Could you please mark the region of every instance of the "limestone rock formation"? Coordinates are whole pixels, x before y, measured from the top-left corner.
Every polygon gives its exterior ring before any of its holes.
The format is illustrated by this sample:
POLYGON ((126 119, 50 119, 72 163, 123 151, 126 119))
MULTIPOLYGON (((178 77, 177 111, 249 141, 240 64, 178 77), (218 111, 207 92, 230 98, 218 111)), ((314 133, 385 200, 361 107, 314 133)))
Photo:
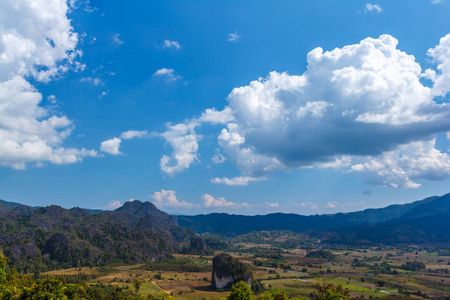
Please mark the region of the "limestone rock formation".
POLYGON ((222 289, 231 287, 235 283, 242 281, 246 282, 251 288, 252 280, 252 273, 249 271, 247 266, 243 263, 234 258, 227 254, 223 253, 218 255, 213 258, 212 285, 213 289, 222 289))

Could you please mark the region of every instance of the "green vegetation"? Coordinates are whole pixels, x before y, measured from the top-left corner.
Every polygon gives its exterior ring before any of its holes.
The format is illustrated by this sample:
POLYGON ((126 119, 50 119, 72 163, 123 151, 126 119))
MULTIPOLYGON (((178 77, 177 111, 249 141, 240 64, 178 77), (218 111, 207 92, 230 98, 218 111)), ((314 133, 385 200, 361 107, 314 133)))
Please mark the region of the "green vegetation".
MULTIPOLYGON (((385 222, 312 231, 308 235, 285 230, 255 231, 231 239, 215 234, 198 235, 177 225, 175 218, 156 209, 152 204, 136 201, 112 212, 90 212, 80 209, 66 210, 60 207, 32 208, 16 205, 0 206, 0 248, 5 251, 0 256, 0 299, 186 299, 190 300, 211 299, 287 299, 450 299, 450 242, 437 245, 427 242, 443 240, 449 235, 450 218, 446 218, 450 195, 424 200, 413 205, 387 208, 377 212, 372 211, 341 215, 315 216, 307 219, 314 228, 327 225, 313 223, 322 220, 335 220, 335 227, 343 220, 357 220, 364 215, 380 220, 387 211, 395 218, 385 222), (231 285, 240 281, 251 283, 250 293, 247 286, 239 285, 233 289, 231 285), (400 237, 403 243, 388 244, 384 242, 400 237), (220 290, 210 287, 216 280, 220 280, 220 290), (409 243, 414 239, 421 243, 409 243), (424 230, 417 234, 418 227, 424 230), (431 210, 439 211, 438 216, 431 210)), ((299 216, 274 214, 269 217, 276 221, 280 216, 293 219, 299 216)), ((241 227, 255 219, 242 216, 233 216, 245 220, 241 227)), ((266 216, 259 216, 258 226, 265 224, 266 216)), ((218 219, 228 217, 219 214, 218 219)))
POLYGON ((326 250, 320 249, 322 250, 313 251, 309 251, 306 256, 306 257, 311 258, 317 258, 331 260, 333 260, 337 257, 328 250, 326 250))
POLYGON ((148 202, 133 201, 114 211, 99 212, 95 214, 79 208, 75 208, 68 210, 58 206, 53 206, 38 208, 0 203, 0 248, 9 259, 10 263, 20 272, 26 273, 43 272, 59 268, 65 268, 89 266, 109 266, 115 264, 124 264, 143 263, 147 261, 157 261, 165 258, 175 251, 185 250, 185 253, 203 254, 206 250, 206 246, 202 239, 198 237, 189 229, 178 226, 175 217, 158 210, 154 205, 148 202))
POLYGON ((232 286, 232 288, 231 293, 227 296, 227 300, 250 300, 253 293, 250 288, 245 282, 241 281, 232 286))
POLYGON ((349 290, 343 288, 341 285, 335 286, 331 284, 327 284, 323 285, 320 285, 317 289, 313 294, 313 299, 316 300, 342 300, 349 299, 350 294, 349 290))
POLYGON ((426 266, 425 263, 421 262, 413 261, 415 262, 408 261, 403 265, 401 267, 402 269, 412 271, 419 271, 425 269, 426 266))
POLYGON ((186 272, 212 272, 212 266, 206 260, 202 260, 194 259, 186 257, 175 257, 171 257, 160 262, 152 263, 148 263, 143 266, 142 269, 152 271, 174 271, 183 273, 186 272))

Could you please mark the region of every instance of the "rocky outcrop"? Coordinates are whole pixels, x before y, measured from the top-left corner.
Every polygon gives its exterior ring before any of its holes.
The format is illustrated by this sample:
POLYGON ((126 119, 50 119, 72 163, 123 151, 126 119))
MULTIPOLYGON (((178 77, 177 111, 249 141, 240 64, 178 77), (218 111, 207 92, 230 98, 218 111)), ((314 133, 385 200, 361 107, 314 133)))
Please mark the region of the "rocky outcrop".
POLYGON ((190 240, 190 253, 194 254, 198 254, 200 255, 205 254, 209 251, 208 250, 207 246, 204 240, 200 237, 195 235, 196 236, 192 236, 190 240))
POLYGON ((213 289, 222 289, 231 287, 235 283, 242 281, 246 282, 251 288, 252 282, 252 273, 249 271, 247 266, 243 263, 234 258, 227 254, 223 253, 214 257, 213 260, 212 285, 213 289))

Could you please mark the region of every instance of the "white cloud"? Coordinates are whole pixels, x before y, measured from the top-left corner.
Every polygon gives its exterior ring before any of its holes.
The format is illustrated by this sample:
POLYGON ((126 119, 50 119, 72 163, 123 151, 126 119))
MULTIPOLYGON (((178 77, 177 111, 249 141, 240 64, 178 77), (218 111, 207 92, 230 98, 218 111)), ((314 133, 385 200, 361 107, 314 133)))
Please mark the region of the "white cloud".
POLYGON ((182 79, 182 77, 178 75, 175 74, 173 69, 162 68, 158 70, 153 74, 154 77, 158 77, 165 78, 166 81, 169 82, 178 81, 176 80, 182 79))
POLYGON ((91 1, 87 0, 86 1, 74 0, 69 0, 68 3, 71 9, 77 9, 84 5, 84 6, 83 10, 89 13, 92 13, 99 9, 96 7, 91 7, 91 1))
POLYGON ((178 41, 164 40, 163 45, 163 49, 169 49, 173 48, 178 50, 181 47, 178 41))
POLYGON ((339 204, 338 203, 337 201, 330 201, 332 202, 328 202, 325 206, 327 208, 337 208, 335 207, 339 204))
POLYGON ((214 108, 210 109, 206 109, 203 113, 202 111, 201 117, 197 121, 204 122, 214 124, 226 124, 234 120, 234 117, 230 108, 228 107, 227 107, 221 111, 218 111, 214 108))
POLYGON ((122 205, 119 200, 113 200, 109 202, 106 207, 107 210, 114 210, 122 206, 122 205))
POLYGON ((98 96, 98 99, 102 100, 100 99, 102 99, 109 94, 109 90, 105 91, 101 91, 103 92, 98 96))
MULTIPOLYGON (((352 160, 367 159, 395 150, 413 140, 423 141, 429 139, 432 135, 450 127, 450 108, 432 101, 432 90, 420 83, 421 69, 412 56, 396 49, 397 41, 392 36, 384 35, 377 39, 368 38, 357 44, 327 52, 319 48, 315 49, 308 54, 308 69, 301 77, 271 72, 267 78, 254 81, 247 86, 234 89, 227 98, 235 119, 219 134, 219 144, 242 173, 252 177, 263 177, 271 171, 310 167, 327 167, 342 168, 351 165, 352 160)), ((446 61, 446 37, 435 50, 428 53, 440 63, 441 76, 446 76, 450 71, 443 67, 446 61)), ((407 176, 404 172, 390 178, 393 185, 413 188, 414 184, 401 184, 407 176)), ((435 154, 435 159, 441 160, 441 172, 434 171, 443 176, 448 176, 445 154, 435 154)), ((418 172, 414 178, 425 178, 424 172, 418 172)), ((426 155, 419 151, 417 155, 426 155)))
POLYGON ((238 176, 240 177, 228 178, 220 178, 216 177, 211 180, 212 183, 216 183, 223 184, 231 186, 245 186, 249 184, 250 182, 266 180, 266 178, 257 178, 246 176, 238 176))
POLYGON ((242 37, 236 32, 232 33, 230 33, 227 38, 227 41, 232 42, 236 42, 242 37))
POLYGON ((444 96, 450 92, 450 34, 447 34, 446 36, 440 39, 440 43, 436 47, 429 49, 427 53, 437 65, 437 69, 440 73, 437 73, 433 70, 425 70, 432 74, 429 78, 434 82, 432 90, 434 96, 444 96))
MULTIPOLYGON (((71 133, 74 127, 73 123, 65 116, 56 116, 40 105, 43 97, 28 80, 35 80, 39 82, 47 82, 67 72, 71 69, 76 71, 82 69, 82 65, 75 60, 81 56, 81 51, 77 50, 78 36, 74 31, 67 16, 68 7, 65 1, 53 1, 35 0, 37 1, 1 2, 0 7, 1 14, 0 23, 0 165, 8 166, 17 169, 25 169, 30 163, 40 167, 46 162, 57 164, 65 164, 78 162, 87 156, 98 156, 97 151, 82 149, 70 149, 62 147, 62 143, 71 133)), ((50 101, 57 99, 50 97, 50 101)))
POLYGON ((203 123, 220 124, 224 124, 232 119, 231 110, 227 108, 221 111, 217 111, 214 109, 206 109, 201 115, 199 119, 195 118, 191 120, 181 123, 175 125, 171 124, 167 124, 168 130, 165 132, 158 135, 163 137, 173 150, 171 156, 164 155, 161 159, 160 163, 160 167, 162 171, 172 177, 185 169, 189 168, 191 164, 198 160, 197 149, 198 151, 198 143, 202 136, 196 134, 195 128, 203 123))
POLYGON ((156 192, 151 196, 155 201, 157 205, 162 206, 180 208, 184 208, 189 209, 194 207, 193 203, 189 203, 184 201, 180 201, 176 198, 175 191, 171 190, 161 190, 161 192, 156 192))
POLYGON ((431 3, 434 4, 439 4, 443 2, 443 0, 431 0, 431 3))
POLYGON ((86 82, 91 83, 96 86, 103 86, 104 84, 104 82, 99 78, 85 77, 80 79, 80 82, 86 82))
POLYGON ((163 172, 172 177, 176 174, 189 167, 197 158, 198 142, 200 138, 195 132, 194 129, 199 124, 195 123, 188 123, 184 124, 182 123, 174 125, 168 124, 168 130, 160 135, 170 144, 173 149, 171 156, 164 155, 161 159, 160 163, 160 167, 163 172))
POLYGON ((363 11, 368 12, 375 12, 379 13, 383 11, 382 10, 381 6, 377 4, 373 4, 367 3, 365 6, 365 10, 363 11))
POLYGON ((272 208, 278 208, 279 207, 279 203, 273 203, 265 202, 266 205, 272 208))
POLYGON ((110 40, 111 38, 111 43, 118 46, 124 44, 124 41, 120 39, 121 34, 117 33, 115 33, 111 35, 110 40))
POLYGON ((148 132, 147 131, 143 131, 129 130, 130 131, 123 132, 120 136, 120 138, 125 139, 142 138, 146 137, 148 132))
POLYGON ((318 203, 312 202, 304 202, 300 203, 300 206, 307 208, 314 209, 314 210, 318 209, 319 205, 318 203))
POLYGON ((220 164, 224 162, 225 162, 226 158, 221 154, 219 149, 215 149, 215 153, 213 157, 212 158, 212 162, 215 164, 220 164))
POLYGON ((100 150, 104 152, 109 154, 116 155, 122 154, 119 150, 121 143, 122 140, 120 138, 114 137, 114 138, 104 141, 101 144, 100 150))
POLYGON ((196 158, 199 138, 194 131, 203 121, 209 123, 219 120, 218 124, 226 124, 218 136, 218 143, 224 156, 241 171, 241 176, 234 178, 214 178, 211 182, 235 185, 244 185, 267 176, 271 172, 307 168, 332 168, 346 172, 360 173, 368 182, 401 188, 417 187, 419 179, 440 179, 450 176, 448 153, 437 150, 434 142, 436 134, 450 132, 450 106, 446 103, 436 102, 434 97, 446 95, 449 91, 450 81, 450 34, 441 39, 439 45, 429 50, 428 54, 437 65, 438 72, 431 70, 423 72, 413 56, 397 49, 397 40, 389 35, 383 35, 378 38, 366 38, 359 43, 324 52, 321 48, 313 49, 307 56, 307 70, 301 75, 290 75, 286 73, 270 72, 267 77, 252 81, 249 85, 233 89, 227 98, 228 104, 218 118, 213 110, 206 110, 201 117, 178 125, 190 127, 177 134, 181 144, 184 138, 190 137, 191 145, 186 153, 190 155, 182 169, 187 168, 196 158), (421 77, 427 77, 433 80, 433 88, 421 84, 421 77))
POLYGON ((202 198, 204 201, 204 207, 229 207, 238 205, 230 201, 226 201, 226 199, 222 197, 215 198, 212 196, 208 194, 204 194, 202 197, 202 198))
POLYGON ((421 185, 413 181, 415 180, 424 179, 435 180, 444 178, 449 176, 450 172, 450 157, 448 153, 443 153, 435 148, 435 140, 429 141, 418 141, 403 145, 392 151, 388 151, 377 157, 365 157, 361 163, 356 164, 351 167, 351 171, 356 172, 361 172, 367 181, 378 185, 391 186, 395 188, 416 188, 421 185))
POLYGON ((47 98, 47 99, 50 103, 55 104, 57 100, 56 96, 54 95, 49 95, 47 98))

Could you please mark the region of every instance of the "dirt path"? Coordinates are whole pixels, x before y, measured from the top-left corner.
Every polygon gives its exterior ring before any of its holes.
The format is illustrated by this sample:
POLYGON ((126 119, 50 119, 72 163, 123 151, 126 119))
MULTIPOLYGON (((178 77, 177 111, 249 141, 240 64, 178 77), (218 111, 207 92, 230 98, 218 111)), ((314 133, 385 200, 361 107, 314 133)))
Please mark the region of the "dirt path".
POLYGON ((172 292, 168 291, 157 285, 155 281, 152 281, 152 285, 153 284, 158 288, 165 292, 165 293, 170 295, 171 293, 172 292))

